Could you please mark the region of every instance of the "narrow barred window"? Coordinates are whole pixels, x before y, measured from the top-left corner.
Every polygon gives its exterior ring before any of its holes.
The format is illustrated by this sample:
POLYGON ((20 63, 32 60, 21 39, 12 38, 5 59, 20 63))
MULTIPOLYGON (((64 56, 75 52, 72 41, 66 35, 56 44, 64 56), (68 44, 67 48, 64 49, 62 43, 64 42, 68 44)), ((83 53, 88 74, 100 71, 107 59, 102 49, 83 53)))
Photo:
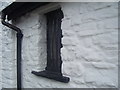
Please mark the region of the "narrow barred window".
POLYGON ((61 66, 62 68, 61 52, 62 45, 61 42, 62 35, 61 24, 63 16, 64 16, 62 11, 61 9, 57 9, 57 10, 46 13, 45 15, 47 19, 47 34, 46 32, 47 38, 47 65, 44 71, 40 71, 40 72, 33 71, 32 73, 38 76, 47 77, 45 78, 53 79, 58 81, 67 83, 69 82, 69 78, 62 75, 61 66))

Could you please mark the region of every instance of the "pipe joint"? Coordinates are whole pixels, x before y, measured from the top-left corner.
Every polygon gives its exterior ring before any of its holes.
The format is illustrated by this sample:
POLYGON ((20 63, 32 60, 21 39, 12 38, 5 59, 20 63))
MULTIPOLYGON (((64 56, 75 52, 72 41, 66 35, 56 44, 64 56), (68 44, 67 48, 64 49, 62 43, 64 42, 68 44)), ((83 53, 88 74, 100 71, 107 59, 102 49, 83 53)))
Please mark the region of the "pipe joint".
POLYGON ((23 34, 21 33, 17 33, 17 38, 22 38, 23 36, 23 34))
POLYGON ((1 21, 2 24, 17 32, 16 34, 17 38, 17 90, 21 90, 22 85, 21 87, 22 84, 21 79, 21 56, 22 58, 21 53, 22 44, 21 46, 22 42, 22 39, 23 35, 21 29, 17 27, 12 24, 9 23, 5 21, 6 19, 6 14, 2 12, 1 21))
POLYGON ((21 29, 5 21, 6 17, 6 14, 2 12, 1 19, 1 23, 6 26, 17 32, 17 33, 21 33, 22 35, 22 33, 21 29))

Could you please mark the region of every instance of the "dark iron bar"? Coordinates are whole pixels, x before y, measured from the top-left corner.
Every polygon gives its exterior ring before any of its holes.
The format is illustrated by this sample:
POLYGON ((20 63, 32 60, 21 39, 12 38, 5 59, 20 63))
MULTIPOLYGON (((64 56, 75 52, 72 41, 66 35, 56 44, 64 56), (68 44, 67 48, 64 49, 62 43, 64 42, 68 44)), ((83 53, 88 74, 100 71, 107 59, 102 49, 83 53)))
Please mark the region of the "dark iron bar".
POLYGON ((21 70, 21 64, 22 66, 21 61, 21 53, 22 43, 22 39, 23 35, 21 33, 17 33, 17 86, 18 90, 21 90, 22 84, 21 86, 22 82, 21 75, 22 77, 21 73, 22 75, 21 70))

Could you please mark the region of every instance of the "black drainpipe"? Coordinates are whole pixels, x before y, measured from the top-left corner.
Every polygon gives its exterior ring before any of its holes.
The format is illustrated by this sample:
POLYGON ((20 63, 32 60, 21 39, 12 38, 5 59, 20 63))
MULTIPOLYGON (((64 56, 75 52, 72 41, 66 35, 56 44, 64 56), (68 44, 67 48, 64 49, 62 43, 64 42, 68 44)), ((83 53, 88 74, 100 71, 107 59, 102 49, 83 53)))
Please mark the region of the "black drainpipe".
POLYGON ((2 12, 1 20, 2 24, 17 32, 16 37, 17 35, 17 90, 21 90, 21 53, 22 39, 23 35, 21 30, 17 27, 5 21, 6 17, 6 14, 2 12))

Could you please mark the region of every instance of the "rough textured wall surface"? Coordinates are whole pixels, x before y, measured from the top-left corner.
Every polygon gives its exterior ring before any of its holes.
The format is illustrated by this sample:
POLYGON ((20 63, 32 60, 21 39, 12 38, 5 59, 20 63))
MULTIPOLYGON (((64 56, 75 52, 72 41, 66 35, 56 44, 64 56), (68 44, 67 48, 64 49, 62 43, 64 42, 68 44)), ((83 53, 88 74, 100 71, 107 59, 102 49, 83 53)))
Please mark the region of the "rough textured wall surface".
POLYGON ((63 43, 62 56, 64 64, 63 65, 63 72, 71 77, 71 87, 117 87, 118 75, 118 4, 116 3, 62 3, 62 9, 64 13, 64 18, 62 22, 63 38, 63 43))
POLYGON ((14 70, 17 70, 13 68, 16 68, 16 59, 15 55, 16 57, 15 52, 16 54, 15 47, 15 39, 16 41, 15 37, 16 39, 15 33, 16 32, 14 32, 8 28, 6 27, 4 27, 2 35, 2 87, 5 88, 11 88, 15 87, 16 80, 16 76, 14 75, 16 75, 16 71, 14 70))
POLYGON ((2 68, 1 70, 2 66, 2 25, 0 23, 0 90, 2 87, 2 68))
POLYGON ((22 58, 23 58, 22 62, 22 66, 23 74, 22 72, 23 78, 23 87, 27 88, 31 88, 46 87, 48 84, 50 88, 50 86, 47 79, 45 81, 42 77, 41 82, 40 80, 39 82, 40 78, 36 76, 31 73, 32 70, 36 71, 39 70, 43 70, 45 68, 46 64, 46 58, 47 60, 46 55, 47 55, 46 52, 46 19, 44 15, 40 15, 36 12, 32 12, 34 13, 31 13, 27 15, 26 16, 21 18, 20 20, 16 21, 17 26, 21 28, 24 34, 22 49, 22 58))
MULTIPOLYGON (((82 3, 60 3, 62 10, 64 14, 64 17, 62 21, 62 28, 63 36, 62 41, 63 47, 61 50, 61 54, 63 62, 62 68, 63 72, 63 74, 70 77, 71 78, 70 82, 66 84, 41 77, 38 77, 32 74, 31 73, 32 70, 42 70, 45 68, 46 64, 46 19, 44 15, 40 14, 39 13, 39 9, 27 14, 14 22, 17 26, 21 28, 24 34, 22 49, 22 72, 23 78, 22 76, 23 86, 25 88, 79 88, 87 88, 100 87, 98 88, 105 87, 117 87, 118 83, 118 47, 118 4, 116 3, 84 3, 80 2, 82 3)), ((16 54, 15 56, 16 50, 16 39, 15 32, 11 31, 7 28, 3 30, 3 66, 2 68, 3 72, 2 83, 2 87, 16 87, 16 54)))
MULTIPOLYGON (((4 69, 2 69, 2 38, 3 34, 2 36, 2 30, 6 28, 4 27, 3 26, 1 23, 0 21, 0 89, 1 90, 2 86, 2 71, 4 71, 4 69)), ((3 9, 13 1, 11 0, 8 0, 4 1, 0 1, 0 11, 3 9)), ((0 14, 0 20, 1 22, 1 12, 0 14)))

